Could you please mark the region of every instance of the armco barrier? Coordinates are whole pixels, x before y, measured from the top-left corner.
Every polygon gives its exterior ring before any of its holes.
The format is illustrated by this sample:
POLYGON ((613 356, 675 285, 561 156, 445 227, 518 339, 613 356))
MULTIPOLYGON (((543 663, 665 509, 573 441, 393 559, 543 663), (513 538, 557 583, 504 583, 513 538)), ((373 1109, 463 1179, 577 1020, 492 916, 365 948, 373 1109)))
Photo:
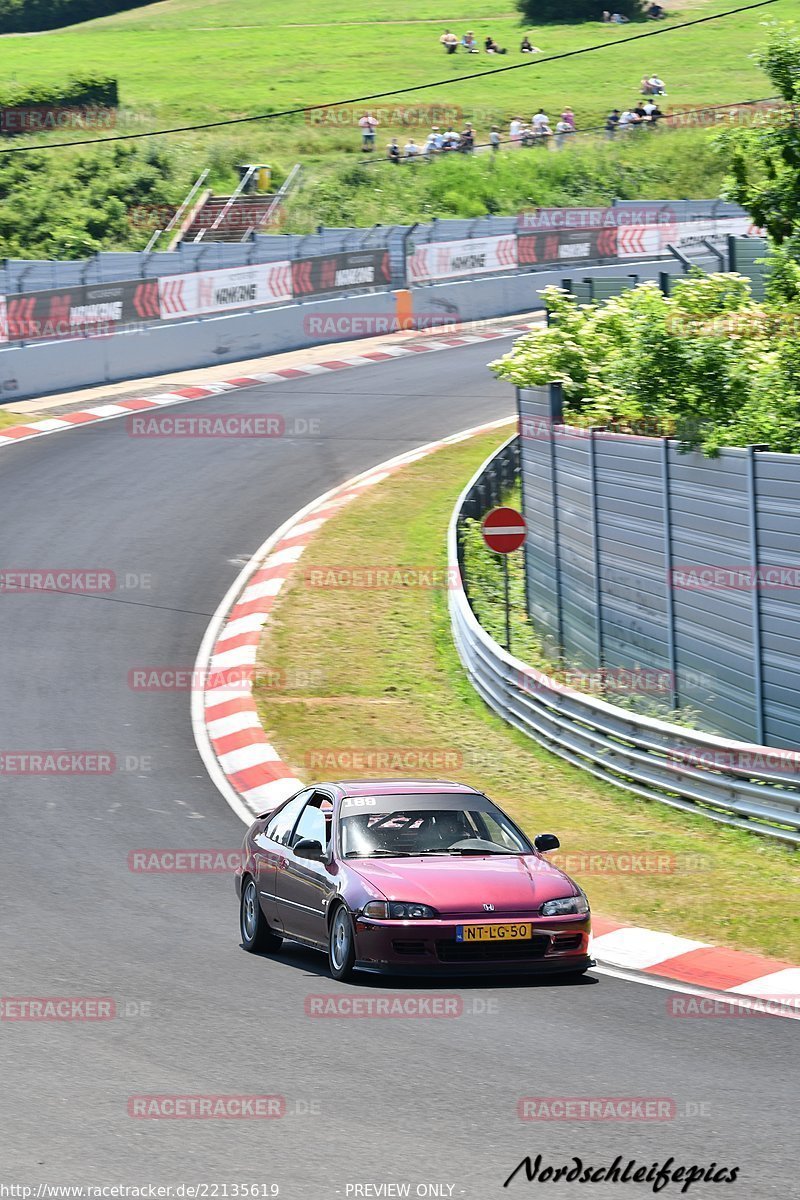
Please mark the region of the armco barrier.
POLYGON ((464 515, 475 516, 475 500, 496 457, 495 453, 479 470, 459 497, 448 529, 448 568, 456 583, 448 593, 452 629, 459 656, 476 691, 499 716, 550 751, 591 774, 643 798, 795 845, 800 844, 800 760, 800 754, 726 740, 635 714, 568 687, 516 659, 489 636, 476 619, 465 594, 459 563, 459 527, 464 515))

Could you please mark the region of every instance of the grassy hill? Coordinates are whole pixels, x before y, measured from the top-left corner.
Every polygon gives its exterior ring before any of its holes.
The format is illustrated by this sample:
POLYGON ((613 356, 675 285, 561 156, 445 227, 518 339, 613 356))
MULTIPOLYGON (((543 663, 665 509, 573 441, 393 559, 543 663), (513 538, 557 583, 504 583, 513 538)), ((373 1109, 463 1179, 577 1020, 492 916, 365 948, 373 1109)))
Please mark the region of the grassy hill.
MULTIPOLYGON (((330 8, 316 0, 298 0, 288 7, 271 0, 169 0, 77 26, 29 37, 3 39, 4 78, 57 83, 79 67, 118 77, 120 94, 119 132, 248 116, 300 105, 327 103, 357 95, 442 80, 424 91, 374 103, 384 110, 378 147, 392 134, 426 136, 432 109, 473 121, 480 135, 518 112, 527 117, 541 105, 556 115, 566 103, 575 109, 579 126, 596 126, 610 106, 624 107, 637 99, 640 76, 655 70, 668 82, 667 106, 682 109, 764 96, 768 83, 748 55, 764 37, 763 20, 791 17, 797 0, 780 0, 772 7, 625 45, 613 45, 634 33, 665 29, 679 21, 726 10, 725 0, 676 0, 667 22, 619 27, 595 23, 526 29, 546 56, 598 43, 605 49, 559 62, 539 63, 517 53, 523 28, 509 0, 481 0, 474 12, 465 4, 449 10, 438 0, 408 0, 401 13, 390 0, 341 0, 332 19, 330 8), (474 30, 479 41, 488 33, 510 50, 505 57, 443 53, 437 39, 445 27, 474 30), (523 62, 529 65, 491 78, 499 68, 523 62), (458 82, 462 76, 474 73, 479 77, 458 82)), ((280 175, 298 160, 332 178, 342 178, 336 164, 359 159, 358 117, 363 110, 361 103, 335 115, 285 118, 137 143, 170 155, 170 192, 178 193, 202 167, 211 164, 214 184, 221 189, 234 179, 239 160, 269 160, 280 175)), ((73 151, 52 151, 60 161, 55 177, 68 172, 73 151)), ((688 195, 692 176, 684 169, 676 188, 688 195)), ((0 198, 8 193, 0 152, 0 198)), ((594 170, 587 159, 577 175, 594 170)), ((518 169, 536 174, 541 168, 526 165, 518 169)))

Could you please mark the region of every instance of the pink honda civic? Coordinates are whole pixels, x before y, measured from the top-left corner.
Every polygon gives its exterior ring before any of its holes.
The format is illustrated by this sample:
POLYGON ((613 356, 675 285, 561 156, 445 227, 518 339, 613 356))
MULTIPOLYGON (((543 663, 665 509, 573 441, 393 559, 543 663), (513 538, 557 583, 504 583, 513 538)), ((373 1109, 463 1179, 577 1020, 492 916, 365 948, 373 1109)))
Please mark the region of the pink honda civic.
POLYGON ((327 953, 331 974, 342 981, 358 970, 387 973, 444 975, 518 973, 582 975, 593 963, 589 953, 590 913, 587 898, 577 884, 542 856, 560 845, 555 835, 542 833, 531 842, 512 820, 484 795, 470 787, 446 781, 355 781, 318 784, 304 789, 254 822, 245 836, 241 869, 236 874, 242 944, 250 952, 275 952, 286 938, 327 953))

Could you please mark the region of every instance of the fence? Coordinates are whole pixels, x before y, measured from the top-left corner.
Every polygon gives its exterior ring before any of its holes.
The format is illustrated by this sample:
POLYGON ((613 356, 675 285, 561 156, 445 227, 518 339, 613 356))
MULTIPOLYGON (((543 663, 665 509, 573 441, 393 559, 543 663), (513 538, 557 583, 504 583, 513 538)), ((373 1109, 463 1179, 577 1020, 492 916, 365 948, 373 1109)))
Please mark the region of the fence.
MULTIPOLYGON (((510 724, 567 761, 638 796, 795 845, 800 844, 800 755, 728 740, 641 716, 569 687, 516 659, 483 630, 471 609, 463 585, 460 555, 460 526, 465 516, 477 516, 496 499, 500 469, 495 455, 476 474, 459 498, 448 530, 448 568, 458 583, 448 593, 452 629, 459 656, 475 689, 487 704, 510 724)), ((512 454, 513 438, 499 457, 505 460, 512 454)))
MULTIPOLYGON (((316 259, 364 254, 380 256, 381 270, 373 286, 401 288, 503 273, 528 273, 562 265, 614 263, 619 260, 669 258, 672 244, 697 246, 705 239, 722 246, 728 234, 745 234, 753 229, 743 210, 721 201, 679 201, 672 210, 660 202, 643 207, 620 202, 606 209, 538 209, 512 217, 484 217, 473 220, 435 220, 426 226, 376 226, 360 229, 320 229, 310 234, 257 234, 245 243, 208 242, 182 243, 174 251, 100 252, 91 259, 69 262, 6 259, 0 268, 0 295, 16 301, 36 295, 36 311, 49 303, 41 294, 50 292, 57 320, 63 320, 66 291, 117 284, 130 289, 145 282, 230 272, 230 282, 223 287, 237 288, 241 280, 266 289, 268 304, 270 287, 260 281, 271 274, 316 259)), ((144 313, 134 312, 139 319, 158 319, 149 302, 144 313)), ((82 308, 101 302, 81 297, 76 306, 82 308)), ((212 311, 225 311, 236 306, 228 301, 212 311)), ((292 290, 287 298, 302 298, 305 293, 292 290)), ((140 295, 154 295, 153 289, 141 289, 140 295)), ((213 288, 214 280, 205 279, 206 288, 213 288)), ((175 311, 169 308, 165 315, 173 319, 175 311)))
POLYGON ((587 667, 661 671, 671 681, 666 698, 670 707, 688 706, 708 726, 726 735, 781 747, 800 748, 800 533, 796 527, 800 500, 800 456, 751 448, 723 450, 717 459, 679 452, 676 443, 664 438, 632 436, 564 426, 558 387, 519 390, 523 508, 527 520, 526 579, 529 614, 555 655, 587 667))

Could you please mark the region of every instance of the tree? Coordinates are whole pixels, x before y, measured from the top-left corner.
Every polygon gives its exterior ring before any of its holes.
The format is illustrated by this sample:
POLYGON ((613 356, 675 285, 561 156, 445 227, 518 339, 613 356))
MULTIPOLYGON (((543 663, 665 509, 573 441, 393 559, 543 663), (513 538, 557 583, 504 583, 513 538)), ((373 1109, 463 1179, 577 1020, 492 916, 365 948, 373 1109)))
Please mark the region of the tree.
POLYGON ((600 20, 605 3, 612 10, 633 20, 641 17, 644 13, 646 0, 621 0, 615 6, 607 0, 517 0, 517 6, 527 24, 536 25, 551 23, 565 24, 600 20))
POLYGON ((724 182, 722 194, 742 205, 750 214, 755 224, 764 228, 778 249, 772 261, 771 291, 774 298, 800 299, 800 273, 797 268, 800 257, 800 36, 792 25, 783 25, 775 28, 765 47, 755 57, 784 103, 769 112, 752 110, 752 124, 748 127, 728 129, 719 135, 718 146, 727 159, 729 173, 724 182))

